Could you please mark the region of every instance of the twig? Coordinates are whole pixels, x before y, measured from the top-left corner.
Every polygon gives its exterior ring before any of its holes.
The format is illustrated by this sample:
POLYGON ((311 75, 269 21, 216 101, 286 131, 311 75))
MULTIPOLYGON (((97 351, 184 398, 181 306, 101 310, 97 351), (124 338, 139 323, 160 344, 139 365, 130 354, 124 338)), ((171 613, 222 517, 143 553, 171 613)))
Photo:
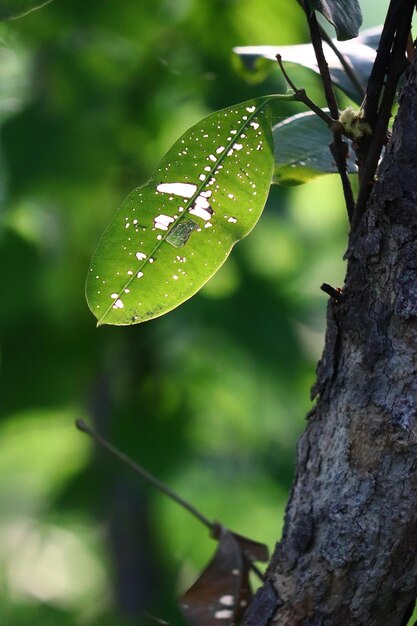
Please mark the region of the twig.
POLYGON ((77 429, 88 435, 98 444, 120 460, 149 483, 174 501, 193 515, 211 531, 214 529, 214 524, 192 505, 176 493, 169 487, 135 462, 129 457, 111 444, 90 428, 81 418, 75 421, 77 429))
POLYGON ((340 302, 344 298, 343 294, 340 290, 336 289, 327 283, 323 283, 320 287, 321 290, 326 293, 335 300, 340 302))
MULTIPOLYGON (((321 25, 319 25, 320 32, 321 38, 332 50, 339 60, 346 74, 355 88, 358 90, 359 95, 363 98, 365 95, 365 90, 359 79, 355 70, 352 64, 337 47, 334 42, 321 25)), ((305 6, 303 0, 297 0, 304 12, 305 10, 305 6)))
POLYGON ((308 24, 310 32, 310 37, 314 50, 323 86, 325 97, 331 116, 336 119, 339 117, 339 111, 337 102, 333 88, 329 68, 324 54, 318 21, 314 11, 310 13, 309 9, 305 9, 308 24))
POLYGON ((364 117, 373 129, 376 119, 385 76, 389 61, 390 54, 395 34, 397 22, 397 13, 400 8, 397 0, 391 0, 384 25, 379 42, 377 53, 368 81, 366 92, 366 97, 363 105, 364 117))
MULTIPOLYGON (((375 60, 369 77, 365 97, 362 106, 364 119, 369 123, 373 133, 375 127, 385 79, 396 29, 398 8, 398 0, 391 0, 387 13, 380 39, 375 60)), ((365 172, 365 162, 366 162, 373 143, 373 136, 368 137, 364 137, 357 145, 355 149, 357 157, 359 184, 360 185, 358 197, 361 207, 358 214, 363 214, 363 205, 368 196, 364 187, 369 185, 372 180, 375 169, 372 173, 370 164, 375 162, 375 157, 372 155, 365 172)), ((355 225, 359 218, 355 217, 355 225)))
POLYGON ((343 54, 337 47, 334 42, 324 29, 319 24, 320 33, 322 40, 329 46, 340 62, 347 76, 353 85, 357 90, 360 97, 364 98, 365 94, 365 90, 359 79, 355 70, 350 60, 346 58, 343 54))
POLYGON ((258 568, 251 558, 247 556, 245 550, 244 552, 245 556, 249 563, 250 567, 253 572, 261 581, 265 581, 265 576, 262 571, 258 568))
POLYGON ((281 55, 277 53, 276 57, 282 73, 286 81, 294 92, 294 99, 304 103, 309 108, 319 117, 322 119, 331 130, 337 130, 341 133, 342 127, 338 121, 338 120, 331 117, 311 100, 307 95, 305 90, 297 88, 287 73, 283 64, 281 55))
POLYGON ((406 64, 405 53, 409 36, 414 5, 414 1, 404 0, 401 13, 392 13, 397 17, 401 14, 401 22, 395 24, 395 34, 392 49, 389 55, 386 84, 374 124, 373 132, 361 173, 359 194, 353 222, 352 229, 356 228, 365 210, 371 187, 377 168, 382 149, 386 139, 386 134, 396 93, 399 78, 403 72, 406 64))
MULTIPOLYGON (((170 498, 190 513, 209 529, 212 537, 219 538, 219 522, 212 522, 190 503, 175 492, 161 481, 107 441, 92 429, 81 419, 77 419, 75 423, 78 430, 90 436, 95 442, 121 461, 157 489, 170 498)), ((243 553, 248 563, 250 568, 261 581, 265 581, 265 577, 261 571, 254 563, 249 554, 243 549, 243 553)))
POLYGON ((329 147, 332 155, 335 160, 341 179, 349 221, 351 221, 354 213, 354 201, 353 194, 347 172, 348 144, 342 140, 343 126, 338 120, 332 118, 313 102, 307 95, 304 89, 298 89, 292 81, 286 71, 283 65, 281 55, 277 54, 276 57, 285 79, 294 92, 294 99, 302 102, 322 119, 328 126, 333 134, 333 141, 329 147))
MULTIPOLYGON (((310 13, 307 7, 305 11, 310 32, 310 36, 316 56, 325 96, 331 117, 335 119, 339 119, 339 110, 332 83, 328 65, 324 54, 319 25, 314 11, 310 13)), ((333 131, 333 143, 329 146, 335 161, 341 179, 344 197, 349 220, 352 221, 354 212, 355 204, 353 193, 347 171, 348 145, 342 138, 340 133, 333 131)))
POLYGON ((349 156, 349 148, 348 143, 342 140, 340 134, 333 133, 334 140, 330 146, 330 150, 337 167, 341 181, 349 222, 352 221, 355 209, 355 202, 352 189, 347 170, 347 160, 349 156))

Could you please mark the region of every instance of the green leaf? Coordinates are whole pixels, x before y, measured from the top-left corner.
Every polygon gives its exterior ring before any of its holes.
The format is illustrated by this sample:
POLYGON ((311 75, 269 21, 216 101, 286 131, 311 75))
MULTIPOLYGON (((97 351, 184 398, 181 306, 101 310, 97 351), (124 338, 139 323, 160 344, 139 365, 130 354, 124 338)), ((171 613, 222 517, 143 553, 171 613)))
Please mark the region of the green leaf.
MULTIPOLYGON (((273 133, 275 158, 274 183, 286 186, 291 186, 301 184, 323 174, 337 173, 337 169, 330 151, 329 146, 332 140, 332 134, 326 124, 312 112, 307 112, 295 115, 274 126, 273 133)), ((358 169, 353 161, 348 159, 348 173, 355 173, 358 169)))
POLYGON ((0 0, 0 21, 19 18, 53 1, 51 0, 0 0))
POLYGON ((357 37, 359 29, 362 23, 362 14, 358 0, 307 0, 311 8, 320 12, 335 28, 338 40, 345 40, 357 37))
POLYGON ((87 277, 86 294, 90 308, 100 324, 128 325, 148 320, 166 313, 195 294, 225 261, 233 245, 248 234, 260 217, 269 191, 274 165, 273 146, 269 111, 271 102, 276 99, 294 99, 291 94, 283 96, 270 96, 250 101, 216 112, 195 125, 180 138, 163 158, 148 184, 133 191, 122 204, 99 243, 87 277))
MULTIPOLYGON (((292 63, 310 69, 319 75, 319 71, 312 44, 301 44, 292 46, 253 46, 237 47, 233 50, 240 58, 246 70, 263 79, 267 73, 267 67, 264 60, 274 61, 269 64, 269 73, 277 67, 276 54, 280 53, 285 63, 292 63)), ((339 50, 351 64, 363 88, 365 89, 375 58, 376 51, 382 29, 382 25, 362 32, 360 36, 353 41, 341 42, 337 44, 339 50)), ((325 42, 323 45, 333 83, 351 98, 354 102, 361 104, 362 96, 351 82, 337 57, 325 42)))

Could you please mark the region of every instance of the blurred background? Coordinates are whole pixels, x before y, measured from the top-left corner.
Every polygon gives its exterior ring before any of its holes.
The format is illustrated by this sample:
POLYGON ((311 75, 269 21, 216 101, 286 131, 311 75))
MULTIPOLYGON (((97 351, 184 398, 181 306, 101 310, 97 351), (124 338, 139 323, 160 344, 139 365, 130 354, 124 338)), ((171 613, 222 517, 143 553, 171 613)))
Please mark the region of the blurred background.
MULTIPOLYGON (((236 247, 229 261, 198 295, 168 315, 140 326, 97 329, 84 299, 84 281, 94 248, 114 211, 129 192, 146 181, 164 153, 185 129, 212 111, 258 95, 286 90, 277 71, 263 83, 245 80, 230 52, 236 45, 293 44, 308 40, 303 16, 295 0, 58 0, 20 20, 0 23, 0 285, 0 624, 7 626, 123 626, 152 623, 144 616, 147 611, 179 626, 183 622, 175 605, 179 593, 190 585, 216 546, 203 526, 98 449, 73 426, 79 416, 188 499, 207 516, 272 547, 280 535, 285 504, 293 473, 296 441, 310 407, 309 392, 322 346, 327 297, 319 289, 320 283, 343 284, 347 224, 337 176, 326 176, 301 187, 272 189, 265 213, 253 233, 236 247)), ((363 7, 366 27, 381 23, 387 1, 363 7)), ((313 99, 323 104, 316 79, 306 72, 303 81, 313 99)))

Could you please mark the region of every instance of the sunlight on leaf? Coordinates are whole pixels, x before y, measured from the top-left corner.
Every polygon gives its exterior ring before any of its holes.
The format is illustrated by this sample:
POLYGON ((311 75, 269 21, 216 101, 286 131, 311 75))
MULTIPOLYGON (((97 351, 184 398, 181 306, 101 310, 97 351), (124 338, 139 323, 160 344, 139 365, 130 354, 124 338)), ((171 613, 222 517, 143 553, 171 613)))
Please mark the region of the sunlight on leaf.
MULTIPOLYGON (((276 69, 276 53, 280 54, 284 62, 296 64, 319 73, 312 45, 308 43, 290 46, 246 46, 234 48, 234 53, 238 55, 247 72, 252 72, 257 76, 260 72, 260 79, 264 79, 267 74, 276 69), (269 66, 269 72, 267 72, 266 60, 272 61, 269 66)), ((382 29, 382 25, 364 31, 355 40, 344 42, 338 42, 334 40, 339 50, 351 64, 363 88, 365 89, 374 60, 382 29)), ((333 83, 355 102, 361 104, 362 96, 348 78, 338 58, 327 44, 323 43, 325 53, 333 83)))
POLYGON ((269 116, 270 103, 277 99, 294 99, 292 94, 281 96, 270 96, 245 102, 214 113, 191 128, 178 140, 165 156, 148 184, 133 191, 119 209, 102 238, 91 264, 87 279, 86 292, 88 303, 99 324, 129 325, 154 318, 171 310, 195 294, 223 264, 234 244, 250 232, 260 217, 268 194, 274 165, 272 137, 269 116))

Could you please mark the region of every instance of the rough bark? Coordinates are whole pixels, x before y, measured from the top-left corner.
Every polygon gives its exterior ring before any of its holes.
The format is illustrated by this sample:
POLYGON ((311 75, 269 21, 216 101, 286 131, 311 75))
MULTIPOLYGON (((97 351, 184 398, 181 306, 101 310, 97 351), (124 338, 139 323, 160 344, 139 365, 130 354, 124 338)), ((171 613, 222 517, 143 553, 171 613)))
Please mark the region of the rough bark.
POLYGON ((406 624, 417 587, 417 215, 417 57, 408 71, 392 138, 385 155, 366 212, 350 242, 343 301, 329 301, 327 336, 314 390, 317 402, 308 419, 308 426, 299 443, 296 475, 287 511, 282 541, 278 544, 269 569, 268 585, 260 591, 246 619, 246 624, 292 626, 394 626, 406 624))

